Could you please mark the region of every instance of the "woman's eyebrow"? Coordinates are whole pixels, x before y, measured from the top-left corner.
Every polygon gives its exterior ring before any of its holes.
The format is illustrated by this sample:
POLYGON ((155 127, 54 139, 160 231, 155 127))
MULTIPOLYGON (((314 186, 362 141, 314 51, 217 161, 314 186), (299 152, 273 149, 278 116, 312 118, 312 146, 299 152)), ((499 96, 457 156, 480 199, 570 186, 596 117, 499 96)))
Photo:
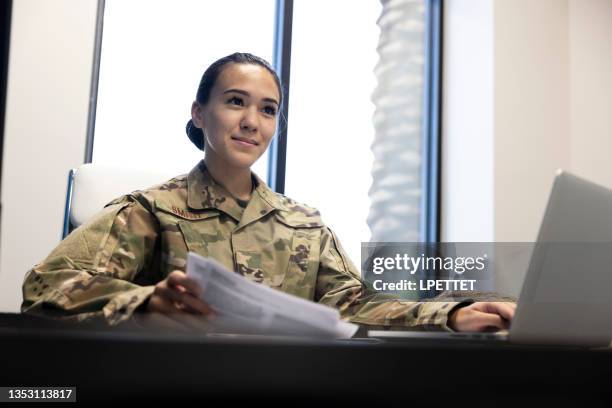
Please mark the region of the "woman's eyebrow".
MULTIPOLYGON (((250 95, 247 91, 239 89, 232 88, 224 91, 223 94, 232 93, 236 93, 241 94, 245 96, 250 97, 250 95)), ((278 107, 279 104, 275 99, 271 98, 265 98, 261 99, 265 102, 275 103, 278 107)))

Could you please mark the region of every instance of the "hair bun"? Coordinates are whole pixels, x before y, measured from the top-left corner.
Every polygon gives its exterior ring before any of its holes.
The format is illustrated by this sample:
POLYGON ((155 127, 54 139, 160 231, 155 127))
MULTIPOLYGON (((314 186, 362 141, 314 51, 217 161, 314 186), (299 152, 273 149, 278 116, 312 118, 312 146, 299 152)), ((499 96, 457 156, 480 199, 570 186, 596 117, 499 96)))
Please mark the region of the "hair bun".
POLYGON ((204 135, 202 130, 194 125, 193 120, 189 120, 186 125, 186 132, 189 138, 194 145, 200 150, 204 151, 205 146, 204 139, 204 135))

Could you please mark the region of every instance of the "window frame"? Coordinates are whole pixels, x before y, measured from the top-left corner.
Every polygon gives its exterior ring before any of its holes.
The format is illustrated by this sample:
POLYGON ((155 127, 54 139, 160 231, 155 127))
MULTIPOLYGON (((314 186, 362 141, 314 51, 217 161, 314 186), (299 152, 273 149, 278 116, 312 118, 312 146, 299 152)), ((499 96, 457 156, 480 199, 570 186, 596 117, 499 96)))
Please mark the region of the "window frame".
POLYGON ((422 182, 423 190, 421 206, 421 223, 420 233, 422 242, 429 243, 436 243, 440 241, 441 148, 442 67, 443 35, 443 0, 425 0, 426 13, 425 46, 424 50, 425 60, 425 79, 423 108, 422 163, 422 182))
MULTIPOLYGON (((423 189, 421 207, 420 238, 422 242, 432 243, 439 242, 440 232, 441 142, 441 79, 443 24, 443 0, 424 0, 426 9, 424 93, 423 103, 422 160, 421 177, 423 189)), ((270 145, 269 149, 267 183, 275 191, 282 194, 285 190, 285 182, 290 91, 291 48, 292 38, 293 0, 276 0, 276 8, 273 65, 284 86, 284 96, 279 115, 279 124, 276 135, 270 145)), ((102 44, 105 0, 98 0, 91 86, 84 163, 92 163, 102 44)))
MULTIPOLYGON (((1 60, 0 71, 0 164, 2 163, 5 125, 6 105, 8 83, 9 55, 13 2, 13 0, 6 0, 0 4, 0 20, 2 24, 0 26, 0 56, 1 60)), ((2 166, 0 165, 0 188, 1 190, 2 170, 2 166)), ((0 205, 0 212, 1 210, 1 203, 0 205)))
POLYGON ((279 123, 277 129, 277 133, 270 144, 269 148, 267 181, 269 186, 276 192, 283 194, 285 190, 285 182, 286 164, 290 87, 290 76, 291 56, 293 9, 293 0, 277 0, 276 5, 276 19, 274 46, 274 59, 273 63, 276 71, 280 75, 281 84, 284 84, 282 105, 279 114, 279 123))

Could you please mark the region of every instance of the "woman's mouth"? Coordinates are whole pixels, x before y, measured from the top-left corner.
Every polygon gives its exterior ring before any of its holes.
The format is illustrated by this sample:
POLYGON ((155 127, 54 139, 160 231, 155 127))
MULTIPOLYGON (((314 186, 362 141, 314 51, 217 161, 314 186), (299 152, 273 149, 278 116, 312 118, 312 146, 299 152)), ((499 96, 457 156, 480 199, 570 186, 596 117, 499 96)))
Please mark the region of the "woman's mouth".
POLYGON ((239 145, 247 147, 255 147, 259 144, 253 140, 246 138, 240 137, 236 137, 232 136, 231 139, 239 145))

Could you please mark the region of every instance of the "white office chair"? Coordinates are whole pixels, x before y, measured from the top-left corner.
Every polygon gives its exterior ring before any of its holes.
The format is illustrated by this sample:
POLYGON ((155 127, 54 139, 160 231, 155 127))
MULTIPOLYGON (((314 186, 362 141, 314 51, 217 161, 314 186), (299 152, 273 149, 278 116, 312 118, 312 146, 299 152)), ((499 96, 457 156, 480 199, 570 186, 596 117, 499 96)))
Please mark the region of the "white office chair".
POLYGON ((104 207, 110 201, 135 190, 147 188, 165 181, 176 175, 164 173, 129 169, 91 163, 69 170, 66 202, 62 236, 63 240, 71 231, 85 222, 104 207))

